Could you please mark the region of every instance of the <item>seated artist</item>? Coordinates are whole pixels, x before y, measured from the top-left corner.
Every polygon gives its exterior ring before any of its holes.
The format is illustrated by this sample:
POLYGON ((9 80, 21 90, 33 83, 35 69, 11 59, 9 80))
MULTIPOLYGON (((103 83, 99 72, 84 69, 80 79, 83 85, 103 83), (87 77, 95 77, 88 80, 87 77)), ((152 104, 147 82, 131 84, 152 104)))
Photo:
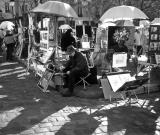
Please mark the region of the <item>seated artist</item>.
POLYGON ((76 51, 76 50, 72 45, 68 47, 67 46, 67 51, 66 51, 69 56, 69 59, 65 66, 64 70, 62 71, 67 74, 66 75, 64 78, 65 83, 64 87, 68 90, 64 89, 65 91, 61 94, 64 96, 71 96, 73 94, 74 86, 76 82, 76 80, 80 77, 85 76, 87 75, 89 71, 87 61, 85 57, 83 56, 81 52, 76 51))

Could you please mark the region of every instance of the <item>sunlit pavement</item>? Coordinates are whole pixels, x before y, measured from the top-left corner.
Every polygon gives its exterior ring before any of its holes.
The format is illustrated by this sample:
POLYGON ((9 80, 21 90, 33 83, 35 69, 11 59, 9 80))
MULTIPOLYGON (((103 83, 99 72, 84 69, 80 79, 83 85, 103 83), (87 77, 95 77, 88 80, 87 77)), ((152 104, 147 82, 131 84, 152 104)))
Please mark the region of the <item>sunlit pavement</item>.
POLYGON ((134 103, 130 105, 126 105, 123 101, 114 101, 110 103, 108 100, 100 99, 86 99, 75 97, 71 97, 65 98, 61 96, 58 92, 54 91, 47 93, 43 93, 37 86, 37 80, 32 73, 26 75, 25 69, 22 65, 17 62, 6 62, 0 64, 0 135, 67 135, 160 135, 160 106, 160 93, 151 93, 148 95, 139 95, 138 103, 134 103))

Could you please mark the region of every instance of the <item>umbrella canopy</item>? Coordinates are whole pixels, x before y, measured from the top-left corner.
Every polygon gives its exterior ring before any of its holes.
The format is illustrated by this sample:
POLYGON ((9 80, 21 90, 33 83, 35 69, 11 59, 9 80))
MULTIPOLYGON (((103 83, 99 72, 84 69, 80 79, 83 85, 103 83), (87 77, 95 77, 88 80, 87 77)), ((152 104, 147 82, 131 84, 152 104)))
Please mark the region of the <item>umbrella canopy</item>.
POLYGON ((6 30, 10 30, 14 29, 14 25, 15 26, 13 22, 7 21, 3 21, 0 25, 0 29, 6 30))
POLYGON ((100 21, 105 22, 107 19, 107 21, 110 20, 114 21, 117 20, 124 20, 139 19, 148 19, 148 18, 141 10, 137 8, 132 6, 128 6, 122 5, 123 6, 118 6, 111 8, 104 13, 100 19, 100 21))
POLYGON ((140 20, 139 25, 142 27, 149 27, 150 25, 150 21, 148 20, 140 20))
POLYGON ((60 26, 59 29, 63 29, 61 30, 66 29, 72 29, 68 24, 64 24, 60 26))
POLYGON ((116 26, 116 24, 112 22, 107 22, 102 24, 98 27, 104 29, 105 29, 109 27, 110 26, 116 26))
POLYGON ((131 20, 118 20, 114 22, 117 24, 115 25, 120 26, 134 26, 133 21, 131 20))
POLYGON ((151 23, 151 25, 160 25, 160 18, 155 18, 151 23))
POLYGON ((48 1, 36 7, 32 10, 31 11, 31 12, 40 13, 54 14, 56 16, 61 16, 73 18, 78 18, 78 17, 75 11, 74 10, 69 4, 57 1, 48 1))

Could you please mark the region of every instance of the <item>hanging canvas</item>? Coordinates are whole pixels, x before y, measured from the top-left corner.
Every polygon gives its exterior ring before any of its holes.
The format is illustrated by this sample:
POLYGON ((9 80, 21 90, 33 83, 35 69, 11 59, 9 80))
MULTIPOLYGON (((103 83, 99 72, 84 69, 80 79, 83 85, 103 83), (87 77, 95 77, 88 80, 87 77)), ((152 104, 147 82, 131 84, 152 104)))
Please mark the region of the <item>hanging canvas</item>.
POLYGON ((48 45, 48 31, 46 30, 41 30, 40 33, 40 45, 41 49, 48 49, 49 48, 48 45))
POLYGON ((126 67, 127 65, 127 53, 114 53, 113 55, 112 66, 113 68, 122 67, 126 67))

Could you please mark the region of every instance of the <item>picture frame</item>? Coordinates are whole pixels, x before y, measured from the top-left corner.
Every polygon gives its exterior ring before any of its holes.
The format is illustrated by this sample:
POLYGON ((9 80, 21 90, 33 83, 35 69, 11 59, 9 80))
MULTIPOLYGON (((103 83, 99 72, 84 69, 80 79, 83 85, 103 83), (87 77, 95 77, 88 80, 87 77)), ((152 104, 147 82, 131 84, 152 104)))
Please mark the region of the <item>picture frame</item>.
POLYGON ((46 69, 42 76, 38 82, 37 86, 44 92, 47 92, 47 90, 50 80, 51 80, 54 73, 54 71, 50 69, 46 68, 46 69))
POLYGON ((151 52, 150 55, 152 52, 155 53, 160 51, 160 26, 158 25, 152 25, 150 26, 149 39, 149 52, 151 52))
POLYGON ((48 44, 49 46, 48 42, 48 38, 49 34, 48 36, 48 30, 41 30, 40 33, 40 48, 43 49, 48 49, 49 48, 48 44))
POLYGON ((112 62, 112 66, 113 68, 122 67, 126 67, 127 65, 127 53, 114 53, 113 55, 112 62))

